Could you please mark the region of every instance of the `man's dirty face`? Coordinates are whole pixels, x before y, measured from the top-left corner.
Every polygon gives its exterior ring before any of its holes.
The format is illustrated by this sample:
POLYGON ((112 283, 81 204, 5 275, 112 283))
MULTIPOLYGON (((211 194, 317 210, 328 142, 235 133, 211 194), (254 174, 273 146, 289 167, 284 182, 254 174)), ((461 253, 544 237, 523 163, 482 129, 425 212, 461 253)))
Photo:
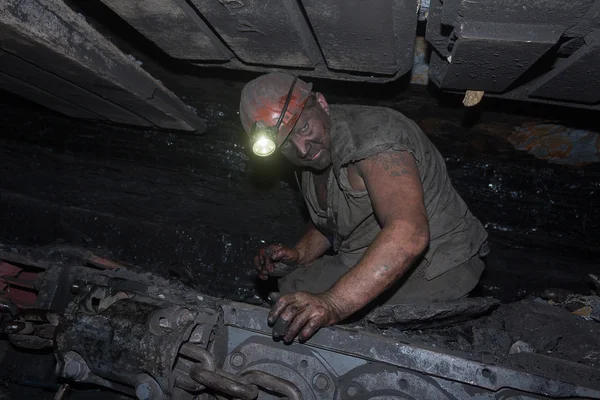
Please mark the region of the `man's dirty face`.
POLYGON ((287 138, 281 147, 282 154, 291 162, 295 165, 309 168, 317 170, 322 170, 330 166, 331 162, 329 133, 330 129, 330 120, 329 115, 317 101, 310 101, 305 108, 292 131, 287 138))

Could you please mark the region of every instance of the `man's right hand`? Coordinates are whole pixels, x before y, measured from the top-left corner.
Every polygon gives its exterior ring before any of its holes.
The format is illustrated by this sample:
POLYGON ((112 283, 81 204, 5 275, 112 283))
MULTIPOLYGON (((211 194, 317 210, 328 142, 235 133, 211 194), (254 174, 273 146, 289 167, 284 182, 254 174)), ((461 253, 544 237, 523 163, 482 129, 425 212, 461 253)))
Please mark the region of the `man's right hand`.
POLYGON ((277 277, 285 276, 297 268, 299 262, 300 254, 297 249, 284 246, 280 244, 272 244, 260 249, 258 253, 254 258, 254 263, 260 279, 265 280, 270 276, 277 277))

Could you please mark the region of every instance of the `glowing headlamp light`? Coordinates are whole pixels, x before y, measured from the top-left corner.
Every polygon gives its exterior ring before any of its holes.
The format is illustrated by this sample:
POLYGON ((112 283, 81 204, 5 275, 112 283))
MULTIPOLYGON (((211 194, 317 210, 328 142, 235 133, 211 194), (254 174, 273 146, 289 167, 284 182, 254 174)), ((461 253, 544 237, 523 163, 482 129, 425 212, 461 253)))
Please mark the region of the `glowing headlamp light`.
POLYGON ((256 123, 253 126, 251 134, 252 146, 252 150, 256 155, 261 156, 268 156, 272 154, 277 148, 276 141, 278 130, 274 127, 261 126, 256 123))
POLYGON ((266 126, 259 122, 255 122, 251 130, 252 151, 257 155, 263 157, 271 155, 277 149, 276 139, 282 122, 286 112, 298 77, 294 77, 293 81, 291 85, 285 102, 279 117, 275 126, 266 126))

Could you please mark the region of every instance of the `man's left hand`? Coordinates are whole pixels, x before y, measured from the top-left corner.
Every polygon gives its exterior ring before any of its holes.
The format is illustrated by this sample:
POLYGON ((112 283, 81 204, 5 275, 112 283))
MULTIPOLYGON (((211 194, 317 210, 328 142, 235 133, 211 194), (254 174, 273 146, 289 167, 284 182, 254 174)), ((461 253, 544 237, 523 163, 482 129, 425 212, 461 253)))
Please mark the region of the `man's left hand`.
POLYGON ((273 336, 276 338, 283 337, 284 342, 292 342, 297 335, 299 340, 304 341, 311 337, 319 328, 336 324, 341 321, 342 317, 340 309, 335 304, 327 293, 319 294, 312 294, 305 292, 299 292, 287 295, 280 298, 271 310, 268 319, 269 324, 273 327, 273 336))

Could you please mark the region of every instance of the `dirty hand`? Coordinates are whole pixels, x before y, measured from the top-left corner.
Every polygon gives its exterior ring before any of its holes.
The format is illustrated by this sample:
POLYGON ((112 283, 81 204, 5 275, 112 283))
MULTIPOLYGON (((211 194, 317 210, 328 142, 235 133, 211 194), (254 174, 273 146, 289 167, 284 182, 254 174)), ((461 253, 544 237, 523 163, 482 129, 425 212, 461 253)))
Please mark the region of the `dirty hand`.
POLYGON ((304 341, 311 337, 319 328, 336 324, 342 320, 341 312, 327 293, 319 294, 312 294, 305 292, 298 292, 281 297, 273 307, 268 317, 268 322, 273 328, 273 334, 274 338, 283 337, 284 342, 292 342, 297 335, 300 341, 304 341))
POLYGON ((272 244, 260 249, 258 253, 254 258, 254 263, 260 279, 266 280, 270 276, 281 277, 286 275, 294 270, 298 266, 298 262, 300 255, 297 249, 284 246, 280 244, 272 244))

